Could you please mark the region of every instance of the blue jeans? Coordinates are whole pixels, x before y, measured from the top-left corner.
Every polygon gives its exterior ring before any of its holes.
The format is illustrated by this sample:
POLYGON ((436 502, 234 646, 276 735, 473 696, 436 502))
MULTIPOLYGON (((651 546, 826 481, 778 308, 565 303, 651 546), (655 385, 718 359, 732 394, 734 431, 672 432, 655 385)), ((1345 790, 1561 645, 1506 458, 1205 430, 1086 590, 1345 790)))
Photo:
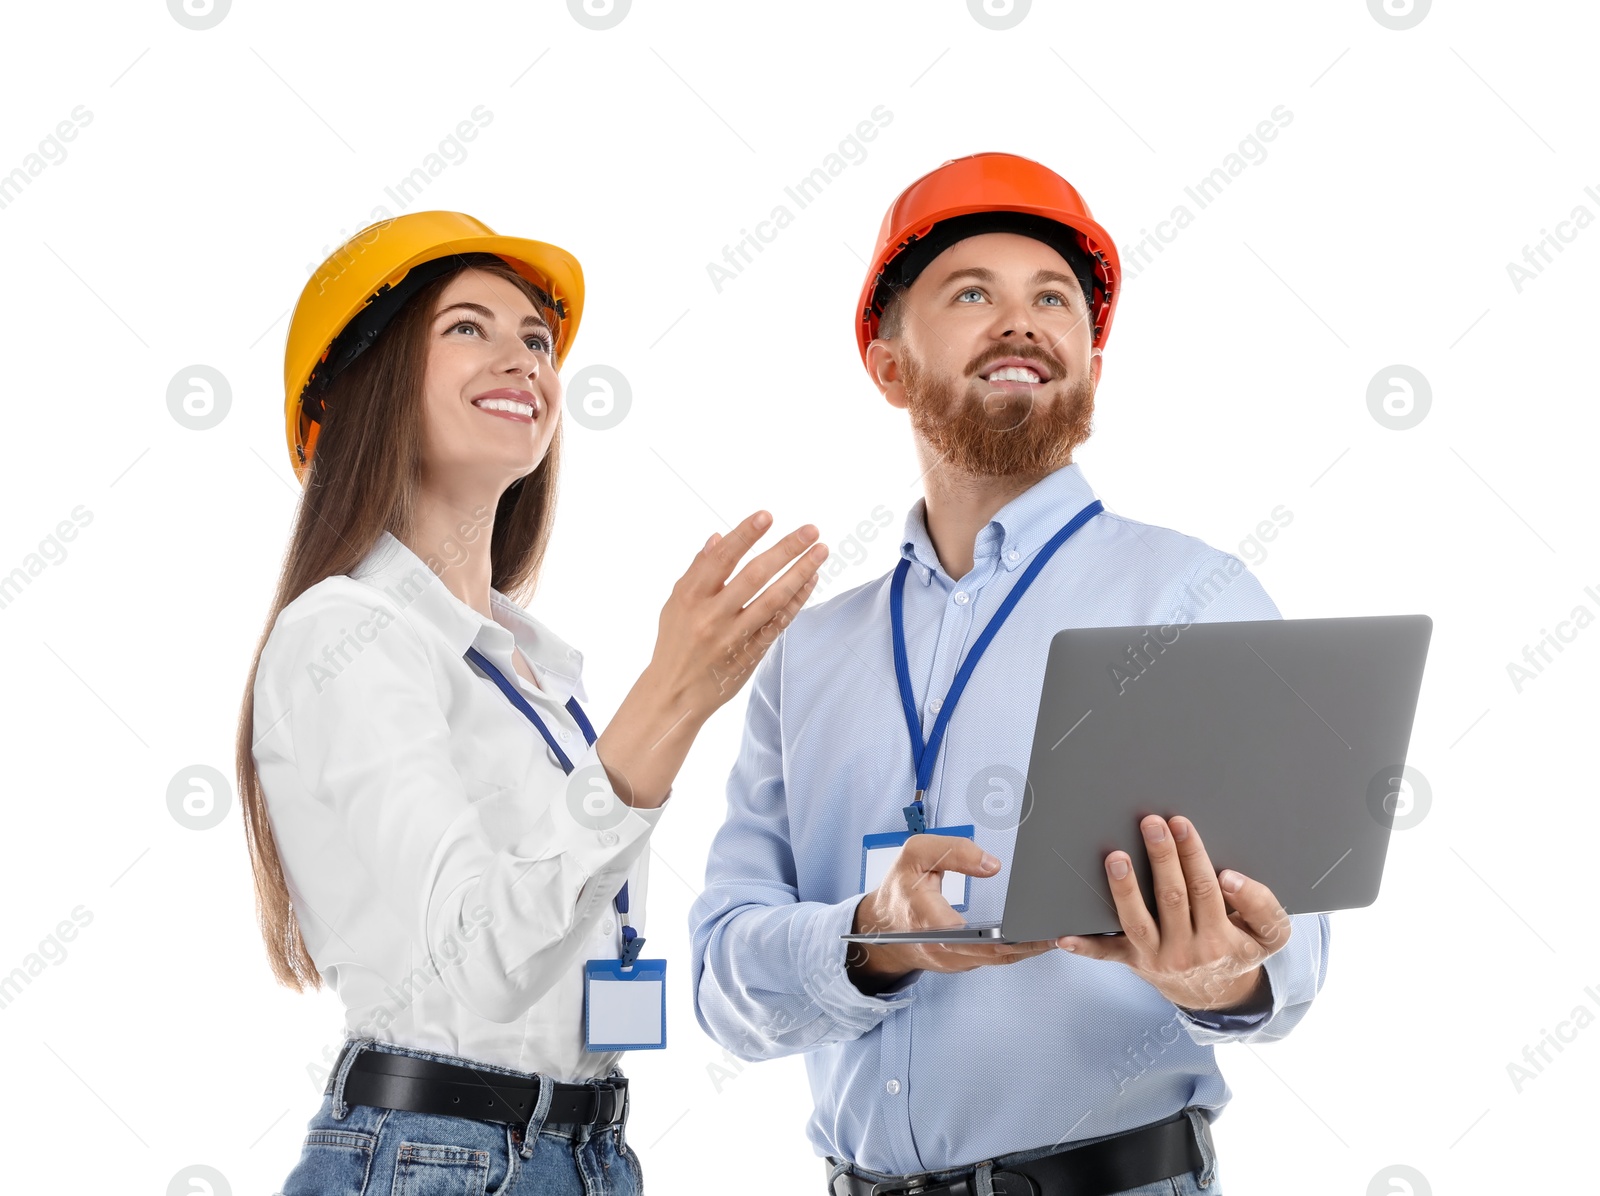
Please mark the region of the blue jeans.
MULTIPOLYGON (((275 1196, 642 1196, 642 1177, 638 1157, 624 1141, 625 1120, 607 1127, 550 1122, 544 1118, 545 1101, 535 1110, 527 1127, 346 1103, 343 1098, 345 1078, 358 1051, 351 1048, 308 1125, 300 1159, 275 1196)), ((475 1067, 480 1071, 522 1076, 529 1075, 449 1055, 363 1040, 364 1048, 475 1067)))
MULTIPOLYGON (((1183 1110, 1189 1120, 1201 1148, 1202 1166, 1197 1170, 1120 1191, 1111 1196, 1223 1196, 1217 1177, 1217 1161, 1206 1113, 1198 1107, 1189 1107, 1183 1110)), ((1059 1147, 1051 1146, 1016 1152, 977 1165, 972 1187, 975 1196, 993 1196, 991 1173, 1011 1164, 1025 1162, 1055 1152, 1059 1147)), ((898 1178, 830 1159, 832 1165, 827 1174, 828 1191, 831 1195, 833 1177, 847 1170, 878 1183, 898 1178)), ((967 1168, 928 1173, 930 1182, 942 1182, 964 1174, 967 1168)), ((1074 1143, 1074 1147, 1085 1146, 1117 1135, 1108 1134, 1074 1143)))

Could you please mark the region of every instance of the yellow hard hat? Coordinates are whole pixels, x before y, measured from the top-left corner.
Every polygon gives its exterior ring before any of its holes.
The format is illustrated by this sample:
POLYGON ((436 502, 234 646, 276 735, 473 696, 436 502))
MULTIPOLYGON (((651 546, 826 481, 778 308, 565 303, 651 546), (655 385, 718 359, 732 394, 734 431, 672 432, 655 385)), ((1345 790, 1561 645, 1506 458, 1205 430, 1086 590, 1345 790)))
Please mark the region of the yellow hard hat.
POLYGON ((424 211, 376 222, 356 233, 330 255, 305 284, 291 318, 285 354, 286 432, 292 464, 303 485, 306 479, 321 423, 320 391, 327 381, 373 342, 395 312, 422 283, 441 274, 464 255, 492 253, 549 294, 554 304, 555 364, 564 361, 577 332, 583 308, 584 286, 581 265, 568 251, 544 242, 501 236, 469 215, 448 211, 424 211), (416 269, 426 263, 438 263, 433 269, 416 269), (336 341, 341 341, 338 353, 329 354, 336 341))

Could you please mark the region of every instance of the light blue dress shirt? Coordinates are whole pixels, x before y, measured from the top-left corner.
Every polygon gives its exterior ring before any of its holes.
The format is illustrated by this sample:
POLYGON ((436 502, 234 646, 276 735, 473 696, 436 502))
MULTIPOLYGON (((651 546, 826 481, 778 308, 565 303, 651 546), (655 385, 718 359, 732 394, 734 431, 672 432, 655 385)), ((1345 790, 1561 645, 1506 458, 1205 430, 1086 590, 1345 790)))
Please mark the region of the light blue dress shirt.
MULTIPOLYGON (((727 817, 711 847, 704 890, 690 912, 692 988, 698 1020, 713 1038, 744 1061, 804 1052, 815 1106, 806 1131, 814 1150, 893 1176, 960 1167, 1008 1153, 1122 1132, 1200 1105, 1213 1120, 1232 1095, 1214 1058, 1214 1043, 1279 1040, 1305 1016, 1326 974, 1330 924, 1326 914, 1295 915, 1289 941, 1266 961, 1271 1007, 1230 1016, 1181 1010, 1124 965, 1056 950, 1023 962, 950 974, 918 970, 881 995, 864 995, 846 975, 846 942, 858 900, 863 835, 905 829, 901 811, 915 789, 911 749, 894 676, 887 574, 802 611, 763 658, 752 681, 742 745, 727 785, 727 817)), ((972 880, 969 921, 999 919, 1017 830, 992 830, 971 815, 996 764, 1026 774, 1049 640, 1060 628, 1281 618, 1278 610, 1239 558, 1181 533, 1107 512, 1092 517, 1047 563, 980 660, 951 719, 926 801, 929 826, 977 822, 977 843, 1003 862, 997 877, 972 880)), ((1095 496, 1075 463, 1049 475, 1002 508, 977 536, 972 571, 958 580, 944 573, 926 530, 922 498, 908 514, 901 553, 913 561, 904 599, 910 677, 927 736, 963 655, 1041 545, 1095 496)))

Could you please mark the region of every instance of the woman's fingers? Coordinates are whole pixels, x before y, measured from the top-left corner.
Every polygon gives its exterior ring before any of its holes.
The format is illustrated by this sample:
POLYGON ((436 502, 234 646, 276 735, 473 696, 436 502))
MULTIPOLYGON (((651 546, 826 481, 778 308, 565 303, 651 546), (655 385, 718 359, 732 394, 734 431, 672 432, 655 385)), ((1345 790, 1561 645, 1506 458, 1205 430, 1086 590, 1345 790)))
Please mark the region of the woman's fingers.
POLYGON ((703 549, 696 557, 683 579, 697 595, 719 592, 732 570, 772 523, 770 512, 759 510, 703 549))
POLYGON ((798 556, 818 538, 816 525, 808 524, 796 529, 754 558, 730 582, 727 577, 771 525, 773 516, 762 510, 753 513, 724 536, 713 535, 683 577, 695 595, 721 594, 735 610, 742 609, 785 564, 798 556))
POLYGON ((815 525, 808 524, 794 530, 751 560, 727 584, 723 592, 724 598, 735 611, 744 608, 771 579, 788 563, 798 557, 817 540, 819 533, 815 525))
POLYGON ((715 709, 741 687, 772 642, 804 604, 815 587, 816 573, 829 550, 817 542, 817 527, 805 524, 751 560, 730 583, 727 577, 771 525, 772 517, 767 511, 757 511, 723 535, 710 537, 676 585, 662 612, 654 662, 681 690, 698 692, 715 709), (773 579, 787 561, 790 567, 779 577, 773 579))
POLYGON ((814 590, 816 579, 815 569, 809 569, 809 575, 802 576, 803 559, 770 586, 740 617, 731 643, 722 654, 720 666, 711 670, 718 683, 720 700, 726 700, 751 674, 766 652, 803 606, 814 590), (775 603, 781 603, 777 610, 762 623, 754 623, 763 611, 775 603), (799 582, 790 583, 793 577, 800 577, 799 582))
POLYGON ((768 629, 780 616, 784 617, 779 629, 802 607, 812 588, 818 572, 828 553, 827 545, 814 544, 777 579, 752 601, 734 621, 735 633, 742 639, 768 629))
POLYGON ((813 570, 795 589, 793 595, 763 627, 774 628, 780 631, 789 624, 811 595, 817 582, 818 574, 813 570))

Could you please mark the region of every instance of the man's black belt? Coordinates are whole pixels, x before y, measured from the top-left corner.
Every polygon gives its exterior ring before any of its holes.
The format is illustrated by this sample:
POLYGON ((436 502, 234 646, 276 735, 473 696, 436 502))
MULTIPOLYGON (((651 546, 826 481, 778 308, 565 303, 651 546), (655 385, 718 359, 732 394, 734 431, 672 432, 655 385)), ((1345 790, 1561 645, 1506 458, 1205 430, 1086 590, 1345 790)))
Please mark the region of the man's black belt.
MULTIPOLYGON (((991 1171, 994 1196, 1105 1196, 1201 1169, 1205 1161, 1186 1112, 1176 1117, 1081 1147, 1068 1147, 1037 1159, 997 1166, 991 1171)), ((876 1181, 846 1172, 833 1179, 834 1196, 898 1196, 915 1193, 921 1196, 975 1196, 974 1167, 962 1174, 935 1182, 926 1175, 876 1181)))
MULTIPOLYGON (((428 1114, 457 1116, 518 1126, 526 1126, 537 1104, 542 1084, 553 1082, 536 1074, 525 1077, 377 1050, 363 1049, 352 1062, 343 1091, 345 1102, 428 1114)), ((622 1077, 583 1084, 555 1082, 546 1119, 547 1123, 608 1126, 624 1119, 627 1107, 627 1079, 622 1077)), ((347 1044, 334 1067, 335 1077, 349 1048, 347 1044)))

